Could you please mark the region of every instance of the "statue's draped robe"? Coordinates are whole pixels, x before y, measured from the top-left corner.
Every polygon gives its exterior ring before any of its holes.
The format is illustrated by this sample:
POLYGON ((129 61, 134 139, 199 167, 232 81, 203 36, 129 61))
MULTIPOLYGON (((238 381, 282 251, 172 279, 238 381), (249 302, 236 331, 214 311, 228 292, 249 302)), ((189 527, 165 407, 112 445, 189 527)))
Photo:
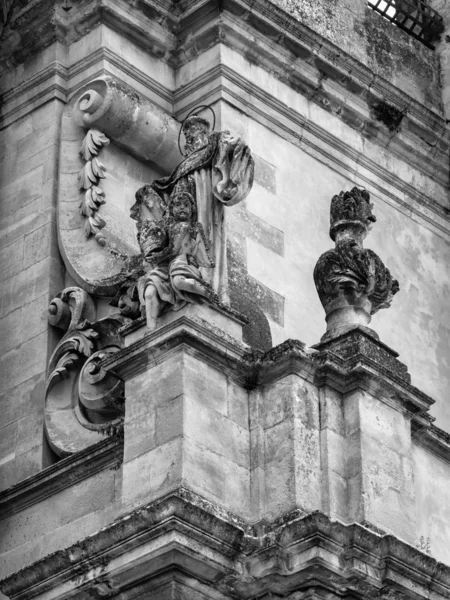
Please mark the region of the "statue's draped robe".
POLYGON ((202 276, 213 288, 223 302, 228 302, 227 262, 226 257, 226 231, 224 206, 232 206, 243 200, 251 189, 253 181, 254 163, 248 146, 239 138, 235 139, 231 138, 228 132, 211 133, 207 145, 187 156, 169 176, 153 182, 152 187, 168 206, 170 195, 175 191, 189 191, 196 200, 197 208, 197 219, 202 225, 211 247, 210 254, 215 266, 214 268, 201 267, 202 276))

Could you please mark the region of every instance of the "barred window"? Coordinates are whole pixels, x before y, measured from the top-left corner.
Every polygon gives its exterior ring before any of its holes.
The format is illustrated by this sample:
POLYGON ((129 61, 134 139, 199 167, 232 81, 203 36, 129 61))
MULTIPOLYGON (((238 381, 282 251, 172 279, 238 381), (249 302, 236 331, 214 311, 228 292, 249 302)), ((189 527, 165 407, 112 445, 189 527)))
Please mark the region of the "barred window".
POLYGON ((444 30, 444 25, 442 17, 438 12, 433 9, 423 0, 368 0, 368 6, 430 48, 434 48, 433 43, 440 39, 440 35, 444 30))

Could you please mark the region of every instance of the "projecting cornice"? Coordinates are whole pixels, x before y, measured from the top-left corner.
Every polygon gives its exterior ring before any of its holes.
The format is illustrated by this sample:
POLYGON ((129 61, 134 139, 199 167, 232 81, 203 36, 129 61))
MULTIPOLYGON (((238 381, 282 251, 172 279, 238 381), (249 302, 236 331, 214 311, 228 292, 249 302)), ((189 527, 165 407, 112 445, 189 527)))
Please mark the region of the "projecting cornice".
POLYGON ((196 588, 200 597, 215 597, 218 590, 227 597, 240 598, 259 597, 282 590, 285 598, 294 590, 312 588, 314 597, 336 598, 347 594, 354 598, 404 599, 447 598, 450 592, 450 568, 393 536, 380 534, 358 524, 347 525, 330 519, 319 511, 305 516, 298 509, 271 523, 249 524, 201 497, 180 487, 162 499, 132 511, 79 543, 50 555, 0 582, 1 590, 14 600, 27 600, 44 593, 50 593, 53 599, 81 599, 102 597, 106 589, 110 598, 126 589, 127 598, 136 598, 159 587, 162 563, 169 579, 176 579, 179 572, 198 581, 196 588))
MULTIPOLYGON (((5 73, 31 55, 55 42, 71 44, 99 25, 115 30, 154 57, 181 72, 182 68, 215 45, 238 52, 245 64, 252 63, 279 80, 281 84, 329 118, 341 120, 349 133, 345 142, 308 114, 286 104, 230 64, 225 56, 178 89, 163 84, 119 55, 107 40, 101 47, 70 64, 64 52, 56 53, 52 62, 21 82, 5 77, 2 117, 5 126, 51 98, 67 101, 73 91, 94 77, 112 75, 119 81, 135 82, 137 89, 169 113, 181 116, 194 104, 203 101, 225 100, 336 170, 352 178, 403 211, 415 214, 441 235, 448 236, 450 218, 448 197, 450 137, 445 119, 438 110, 425 106, 367 66, 267 0, 255 3, 248 0, 213 0, 176 3, 175 8, 168 2, 144 1, 135 6, 122 1, 87 2, 82 10, 75 4, 67 11, 48 0, 42 0, 28 5, 12 15, 15 29, 6 27, 2 37, 5 73), (40 7, 38 24, 46 22, 41 36, 28 35, 36 17, 36 7, 40 7), (357 147, 356 140, 363 141, 363 148, 357 147)), ((432 51, 422 47, 420 53, 432 51)))

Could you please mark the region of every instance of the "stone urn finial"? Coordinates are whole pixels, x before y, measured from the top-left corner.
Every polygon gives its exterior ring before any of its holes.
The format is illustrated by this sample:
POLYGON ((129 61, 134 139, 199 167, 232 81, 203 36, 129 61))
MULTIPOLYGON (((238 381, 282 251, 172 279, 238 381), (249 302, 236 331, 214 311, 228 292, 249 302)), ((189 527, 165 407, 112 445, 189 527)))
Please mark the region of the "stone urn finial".
POLYGON ((393 297, 399 290, 398 281, 392 278, 390 273, 376 253, 363 247, 363 242, 376 218, 372 213, 373 206, 370 202, 370 196, 367 190, 355 187, 351 190, 332 197, 330 215, 330 236, 336 245, 335 249, 327 251, 319 258, 314 271, 314 281, 322 304, 326 312, 327 330, 321 341, 327 341, 355 328, 361 328, 378 337, 368 326, 372 315, 380 309, 389 307, 393 297))

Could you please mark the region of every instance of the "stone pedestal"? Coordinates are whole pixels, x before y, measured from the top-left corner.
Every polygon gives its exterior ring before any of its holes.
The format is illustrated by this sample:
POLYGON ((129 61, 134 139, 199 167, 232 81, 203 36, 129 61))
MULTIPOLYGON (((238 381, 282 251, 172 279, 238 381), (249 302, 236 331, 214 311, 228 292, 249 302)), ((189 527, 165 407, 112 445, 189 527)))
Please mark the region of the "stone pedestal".
POLYGON ((404 540, 413 543, 415 536, 415 516, 411 431, 412 405, 407 398, 410 378, 406 368, 397 358, 398 354, 364 330, 355 329, 343 335, 316 346, 321 356, 325 356, 346 372, 347 381, 340 397, 328 386, 322 387, 322 453, 325 460, 324 479, 326 483, 324 491, 325 510, 348 522, 359 522, 387 532, 394 532, 404 540), (366 377, 371 372, 378 379, 366 377))
POLYGON ((175 313, 168 313, 159 319, 157 330, 149 332, 142 320, 123 330, 129 357, 122 361, 118 372, 124 373, 126 398, 124 462, 123 467, 123 501, 131 507, 156 499, 182 486, 191 490, 241 516, 250 516, 250 462, 247 391, 237 382, 238 374, 229 370, 248 348, 240 341, 242 324, 236 316, 223 310, 206 305, 191 305, 175 313))
POLYGON ((256 518, 272 519, 294 509, 298 509, 305 513, 321 508, 320 420, 319 391, 315 386, 297 373, 291 373, 289 368, 284 376, 266 384, 250 394, 250 423, 252 467, 252 504, 256 518))

